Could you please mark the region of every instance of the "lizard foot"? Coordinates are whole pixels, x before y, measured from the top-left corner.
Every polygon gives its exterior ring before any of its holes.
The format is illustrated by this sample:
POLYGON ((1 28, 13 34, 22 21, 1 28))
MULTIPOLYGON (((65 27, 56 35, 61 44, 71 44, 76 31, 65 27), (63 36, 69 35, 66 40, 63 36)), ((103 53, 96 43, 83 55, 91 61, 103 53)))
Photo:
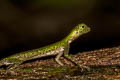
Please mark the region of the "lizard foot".
POLYGON ((11 70, 12 71, 7 70, 6 73, 8 75, 16 76, 18 74, 16 72, 11 70))
POLYGON ((91 70, 90 67, 83 65, 79 65, 79 68, 81 68, 81 72, 86 71, 84 70, 90 71, 91 70))

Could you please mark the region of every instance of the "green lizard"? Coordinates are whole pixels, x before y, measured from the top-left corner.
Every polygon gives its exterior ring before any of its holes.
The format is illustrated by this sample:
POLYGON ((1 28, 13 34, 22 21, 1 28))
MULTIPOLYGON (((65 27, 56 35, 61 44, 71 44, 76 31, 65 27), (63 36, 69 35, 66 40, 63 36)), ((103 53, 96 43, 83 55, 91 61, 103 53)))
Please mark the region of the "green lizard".
POLYGON ((69 56, 68 54, 69 52, 70 43, 77 38, 82 35, 89 32, 90 30, 90 29, 87 25, 83 24, 78 24, 70 33, 69 35, 62 40, 53 44, 40 48, 36 49, 23 52, 17 53, 7 57, 8 58, 5 58, 1 59, 0 64, 0 66, 4 65, 8 66, 7 69, 8 70, 12 70, 16 68, 17 66, 21 64, 25 61, 37 58, 48 56, 52 55, 56 55, 55 61, 60 65, 63 66, 63 63, 58 59, 63 55, 65 55, 63 56, 67 58, 72 61, 73 61, 69 56))

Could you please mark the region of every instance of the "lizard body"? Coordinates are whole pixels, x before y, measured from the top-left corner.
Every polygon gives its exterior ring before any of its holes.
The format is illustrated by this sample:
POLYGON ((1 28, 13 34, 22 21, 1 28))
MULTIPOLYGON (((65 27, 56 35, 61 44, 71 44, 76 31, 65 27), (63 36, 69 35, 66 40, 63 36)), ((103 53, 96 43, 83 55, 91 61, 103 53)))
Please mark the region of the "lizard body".
POLYGON ((10 70, 14 69, 19 65, 25 61, 28 60, 36 58, 38 58, 52 55, 56 55, 56 58, 55 59, 57 63, 63 66, 63 64, 59 59, 64 53, 64 56, 72 61, 72 59, 70 59, 68 54, 69 52, 70 43, 76 39, 80 36, 84 34, 89 32, 90 30, 90 29, 87 25, 83 24, 78 24, 70 33, 69 35, 62 40, 53 44, 40 48, 36 49, 23 52, 17 53, 2 59, 1 61, 0 59, 0 66, 3 65, 9 65, 7 69, 10 70))

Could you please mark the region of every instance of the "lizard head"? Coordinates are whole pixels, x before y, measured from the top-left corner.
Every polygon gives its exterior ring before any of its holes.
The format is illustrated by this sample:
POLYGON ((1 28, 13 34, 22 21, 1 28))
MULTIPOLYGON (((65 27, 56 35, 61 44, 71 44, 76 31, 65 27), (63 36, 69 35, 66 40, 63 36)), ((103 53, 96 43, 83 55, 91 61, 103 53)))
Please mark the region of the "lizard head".
POLYGON ((74 35, 81 35, 89 32, 90 30, 90 28, 85 24, 78 24, 75 29, 74 33, 76 34, 74 35))
POLYGON ((90 30, 90 28, 85 24, 78 24, 72 31, 68 37, 68 42, 70 43, 81 35, 82 35, 89 32, 90 30))

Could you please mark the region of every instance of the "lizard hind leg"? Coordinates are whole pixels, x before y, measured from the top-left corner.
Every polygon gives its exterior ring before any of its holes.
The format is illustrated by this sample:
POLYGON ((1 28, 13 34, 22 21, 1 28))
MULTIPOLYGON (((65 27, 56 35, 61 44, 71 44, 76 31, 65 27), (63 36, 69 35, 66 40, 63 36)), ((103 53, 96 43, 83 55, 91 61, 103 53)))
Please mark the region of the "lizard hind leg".
POLYGON ((7 67, 7 71, 8 69, 13 70, 19 66, 22 62, 20 61, 18 62, 14 62, 7 67))
POLYGON ((4 60, 0 62, 0 67, 2 67, 6 69, 7 68, 13 65, 13 63, 8 60, 4 60), (4 66, 6 67, 3 67, 4 66))
POLYGON ((6 73, 12 75, 16 75, 15 71, 16 69, 22 62, 13 62, 13 63, 9 65, 6 69, 6 73))

